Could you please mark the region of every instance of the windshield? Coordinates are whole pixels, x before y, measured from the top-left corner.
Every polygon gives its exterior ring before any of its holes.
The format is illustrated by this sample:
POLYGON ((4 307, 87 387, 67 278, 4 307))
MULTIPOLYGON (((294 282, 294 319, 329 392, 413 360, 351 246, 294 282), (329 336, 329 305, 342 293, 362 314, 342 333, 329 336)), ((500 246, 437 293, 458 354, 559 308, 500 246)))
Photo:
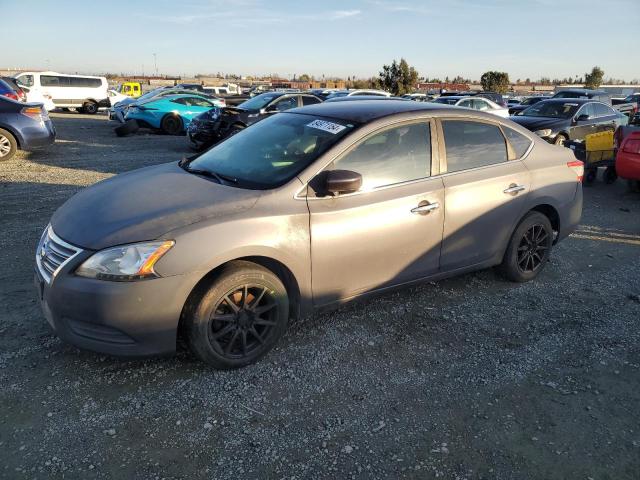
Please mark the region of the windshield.
POLYGON ((327 99, 337 98, 347 96, 349 92, 333 92, 327 96, 327 99))
POLYGON ((278 113, 240 132, 215 146, 189 164, 187 169, 213 172, 221 176, 236 180, 239 187, 255 189, 265 189, 274 188, 285 183, 295 176, 356 127, 353 123, 303 114, 278 113))
POLYGON ((282 95, 271 93, 263 93, 252 98, 238 105, 239 108, 247 110, 259 110, 263 108, 273 100, 277 98, 282 95))
POLYGON ((522 115, 536 117, 563 118, 569 118, 573 116, 580 106, 579 103, 547 101, 542 101, 526 109, 522 113, 522 115))

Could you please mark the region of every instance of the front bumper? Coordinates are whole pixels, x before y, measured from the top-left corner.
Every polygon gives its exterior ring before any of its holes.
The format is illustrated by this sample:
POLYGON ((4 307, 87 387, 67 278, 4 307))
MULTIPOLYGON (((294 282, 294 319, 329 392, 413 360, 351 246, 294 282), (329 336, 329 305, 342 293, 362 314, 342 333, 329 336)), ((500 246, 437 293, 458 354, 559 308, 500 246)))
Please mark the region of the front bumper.
POLYGON ((174 353, 176 346, 177 329, 182 309, 191 290, 197 282, 197 278, 184 275, 159 278, 134 282, 112 282, 85 278, 74 275, 73 270, 93 252, 84 252, 65 266, 47 283, 36 267, 34 274, 34 280, 44 316, 61 340, 78 347, 106 354, 133 357, 140 357, 174 353))

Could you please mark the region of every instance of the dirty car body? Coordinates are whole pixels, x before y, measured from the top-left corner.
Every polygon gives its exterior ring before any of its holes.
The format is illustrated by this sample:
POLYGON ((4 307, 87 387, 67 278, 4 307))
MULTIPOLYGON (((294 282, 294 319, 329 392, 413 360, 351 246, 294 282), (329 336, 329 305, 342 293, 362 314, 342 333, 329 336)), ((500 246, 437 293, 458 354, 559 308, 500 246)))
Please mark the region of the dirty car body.
MULTIPOLYGON (((400 101, 364 101, 314 105, 277 114, 231 137, 190 162, 163 164, 119 175, 79 192, 55 213, 40 242, 36 256, 35 281, 46 318, 63 340, 98 352, 134 356, 173 353, 180 324, 187 329, 190 344, 199 357, 217 367, 231 368, 245 365, 267 353, 282 332, 270 333, 278 322, 310 314, 314 309, 338 304, 354 298, 419 281, 432 280, 497 265, 523 250, 526 266, 537 248, 525 239, 546 235, 544 249, 563 239, 575 228, 581 216, 582 192, 575 160, 569 150, 550 145, 508 120, 493 115, 439 105, 400 101), (283 320, 275 313, 259 316, 273 304, 260 299, 280 290, 272 301, 285 311, 283 320), (534 219, 533 234, 520 231, 534 219), (146 267, 136 270, 138 254, 146 267)), ((515 279, 522 282, 537 275, 532 262, 531 273, 515 279)))

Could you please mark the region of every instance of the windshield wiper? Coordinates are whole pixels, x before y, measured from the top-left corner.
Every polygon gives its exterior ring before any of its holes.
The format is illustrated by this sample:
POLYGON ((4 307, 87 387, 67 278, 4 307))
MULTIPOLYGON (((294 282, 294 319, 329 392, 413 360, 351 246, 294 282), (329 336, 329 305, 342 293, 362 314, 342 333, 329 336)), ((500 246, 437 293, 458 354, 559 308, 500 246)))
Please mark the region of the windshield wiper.
POLYGON ((188 165, 183 168, 188 172, 193 174, 200 175, 215 179, 218 183, 223 184, 226 182, 229 183, 236 184, 238 183, 238 179, 209 170, 188 168, 188 165))

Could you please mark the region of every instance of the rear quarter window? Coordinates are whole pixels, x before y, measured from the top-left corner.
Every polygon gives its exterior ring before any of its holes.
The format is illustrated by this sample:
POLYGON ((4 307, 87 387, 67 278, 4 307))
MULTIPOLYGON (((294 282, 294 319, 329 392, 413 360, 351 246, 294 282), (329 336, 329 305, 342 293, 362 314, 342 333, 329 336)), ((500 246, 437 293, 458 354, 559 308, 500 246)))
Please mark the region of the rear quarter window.
POLYGON ((512 129, 507 127, 503 127, 504 133, 511 146, 515 152, 516 158, 520 158, 525 154, 532 142, 529 138, 522 134, 512 129))

